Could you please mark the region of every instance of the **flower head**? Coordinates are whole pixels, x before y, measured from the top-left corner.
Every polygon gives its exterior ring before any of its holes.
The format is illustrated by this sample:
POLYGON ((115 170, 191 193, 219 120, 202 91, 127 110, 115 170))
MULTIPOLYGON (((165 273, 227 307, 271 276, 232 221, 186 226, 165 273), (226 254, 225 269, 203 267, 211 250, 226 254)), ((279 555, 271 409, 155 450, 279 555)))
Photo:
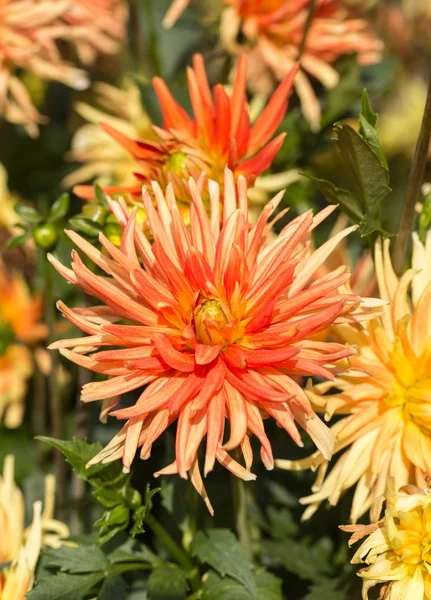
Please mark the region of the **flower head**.
POLYGON ((121 458, 127 471, 138 448, 142 459, 150 457, 152 444, 174 420, 178 420, 174 463, 158 473, 188 475, 210 507, 198 467, 197 450, 206 435, 205 475, 212 470, 216 460, 240 478, 253 480, 250 438, 254 434, 261 442, 261 457, 267 469, 274 467, 271 448, 262 420, 271 417, 301 446, 301 440, 295 421, 309 433, 326 458, 331 455, 332 441, 325 425, 314 415, 303 389, 295 382, 295 376, 306 374, 333 378, 332 362, 351 353, 351 349, 341 344, 314 342, 308 337, 336 320, 349 321, 358 304, 357 296, 338 294, 338 288, 349 278, 342 268, 319 279, 314 274, 339 241, 353 229, 346 229, 312 253, 308 234, 335 208, 331 206, 314 217, 309 211, 290 222, 273 242, 266 239, 271 226, 268 221, 281 199, 282 193, 265 207, 256 225, 247 223, 247 185, 242 175, 235 186, 233 172, 225 171, 222 222, 220 226, 220 189, 216 182, 190 179, 190 228, 186 228, 170 185, 164 196, 158 183, 153 183, 156 208, 145 188, 143 198, 154 245, 135 224, 136 208, 131 215, 123 199, 110 205, 125 230, 119 250, 101 234, 99 240, 107 254, 100 252, 74 232, 67 232, 76 245, 104 271, 104 277, 91 272, 74 251, 70 270, 51 257, 52 264, 68 280, 102 302, 98 307, 70 309, 59 301, 59 310, 88 336, 56 342, 50 348, 60 348, 65 357, 86 368, 110 376, 108 380, 84 385, 81 398, 86 402, 105 400, 104 415, 118 403, 118 396, 132 390, 141 390, 135 406, 115 410, 112 415, 127 421, 120 432, 92 462, 107 462, 121 458), (208 184, 211 212, 208 218, 201 195, 208 184), (237 448, 242 452, 245 468, 227 452, 237 448), (225 439, 225 420, 230 422, 230 436, 225 439), (127 324, 115 323, 127 318, 127 324))
POLYGON ((46 335, 46 327, 39 322, 42 311, 41 299, 32 297, 24 279, 16 273, 8 273, 0 261, 0 416, 8 427, 18 427, 22 421, 24 409, 24 400, 27 389, 27 382, 33 371, 33 361, 29 350, 23 343, 32 343, 38 341, 46 335))
POLYGON ((88 122, 78 129, 73 138, 71 151, 67 157, 70 161, 85 163, 82 167, 68 175, 63 181, 63 185, 68 188, 96 177, 100 185, 108 185, 129 186, 136 183, 136 179, 132 172, 137 168, 135 158, 100 126, 101 121, 132 139, 140 139, 155 140, 155 135, 152 130, 151 122, 142 105, 140 90, 132 81, 127 81, 123 88, 118 88, 103 82, 96 83, 94 87, 97 103, 103 110, 98 109, 88 104, 79 101, 75 108, 77 113, 88 122))
POLYGON ((83 89, 88 86, 88 81, 84 72, 76 68, 62 59, 56 43, 60 40, 67 40, 77 34, 62 20, 70 4, 67 0, 2 0, 0 7, 0 113, 10 122, 24 125, 31 136, 35 137, 38 133, 38 125, 46 121, 33 105, 29 92, 15 72, 23 70, 43 79, 56 80, 77 89, 83 89))
POLYGON ((114 54, 119 50, 119 46, 126 34, 127 6, 125 0, 74 0, 64 15, 63 20, 74 29, 74 40, 79 58, 84 64, 92 64, 99 54, 114 54))
POLYGON ((308 391, 308 396, 317 410, 325 410, 328 418, 334 414, 347 415, 331 427, 335 437, 335 452, 345 451, 325 479, 328 463, 320 453, 296 463, 279 461, 279 466, 291 468, 319 468, 319 474, 311 496, 302 499, 302 503, 310 505, 304 516, 311 516, 322 501, 328 500, 334 506, 343 492, 352 486, 356 486, 351 513, 352 521, 357 520, 384 491, 387 476, 393 476, 397 487, 408 484, 425 485, 424 475, 431 472, 431 272, 431 231, 423 245, 414 233, 412 267, 399 280, 393 270, 389 254, 389 239, 376 244, 376 272, 381 298, 387 301, 382 318, 372 320, 362 329, 348 325, 335 326, 335 331, 339 341, 357 345, 357 355, 348 359, 352 372, 340 376, 330 385, 341 390, 333 394, 323 394, 330 387, 326 384, 319 384, 308 391))
MULTIPOLYGON (((242 173, 251 185, 255 177, 268 168, 281 146, 284 138, 284 133, 271 140, 285 113, 292 84, 297 68, 293 68, 280 85, 270 101, 255 123, 251 126, 246 95, 247 58, 242 57, 238 65, 230 98, 222 84, 216 85, 212 92, 208 84, 202 55, 194 55, 193 68, 189 68, 187 72, 190 97, 194 113, 194 119, 190 118, 183 108, 174 100, 164 81, 160 78, 155 78, 153 83, 160 105, 163 117, 163 128, 153 127, 156 139, 135 140, 107 123, 101 126, 132 155, 136 162, 135 176, 142 183, 131 187, 118 186, 106 189, 107 194, 126 190, 135 197, 140 198, 142 185, 156 179, 162 187, 172 182, 178 201, 189 203, 187 183, 189 177, 198 178, 203 171, 213 180, 222 183, 223 171, 226 165, 232 170, 236 178, 242 173)), ((86 198, 93 197, 93 188, 79 187, 74 190, 80 196, 86 198)))
POLYGON ((40 501, 33 503, 33 518, 29 527, 25 529, 25 512, 24 499, 21 491, 14 482, 14 457, 10 455, 5 458, 3 469, 3 477, 0 477, 0 563, 12 562, 11 567, 3 568, 0 574, 0 597, 4 600, 24 600, 26 593, 32 588, 37 561, 43 544, 54 547, 60 545, 60 539, 69 536, 67 525, 53 519, 53 503, 55 488, 55 481, 53 476, 46 476, 45 481, 45 497, 44 510, 40 501))
MULTIPOLYGON (((224 12, 221 25, 222 41, 227 49, 235 54, 247 52, 250 58, 250 85, 256 91, 270 93, 274 81, 283 78, 297 60, 309 11, 309 0, 273 0, 263 2, 259 0, 226 0, 228 7, 224 12), (240 32, 246 42, 238 44, 237 40, 240 32)), ((307 76, 311 75, 327 88, 334 88, 339 80, 339 76, 333 65, 338 58, 346 54, 357 53, 359 63, 366 64, 378 62, 381 56, 382 44, 371 31, 366 20, 352 16, 340 0, 317 0, 314 17, 307 35, 305 47, 301 60, 302 69, 295 79, 295 87, 302 104, 304 115, 314 129, 318 129, 320 122, 320 106, 307 76)))
POLYGON ((404 486, 397 492, 394 478, 388 478, 385 495, 377 500, 373 511, 376 522, 370 525, 358 525, 344 526, 340 528, 353 533, 349 545, 367 536, 351 560, 352 564, 363 563, 369 565, 359 571, 358 575, 363 579, 363 598, 368 600, 368 590, 376 585, 382 585, 380 596, 380 600, 430 600, 431 592, 431 496, 428 487, 424 490, 413 486, 404 486), (385 499, 386 507, 383 517, 378 521, 385 499))

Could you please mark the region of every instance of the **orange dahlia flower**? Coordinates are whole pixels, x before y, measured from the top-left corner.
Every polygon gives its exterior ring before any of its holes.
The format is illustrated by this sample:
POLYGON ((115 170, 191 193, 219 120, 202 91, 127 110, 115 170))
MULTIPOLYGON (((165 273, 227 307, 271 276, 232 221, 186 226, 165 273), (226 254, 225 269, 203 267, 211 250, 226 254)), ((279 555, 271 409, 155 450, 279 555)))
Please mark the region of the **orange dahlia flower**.
POLYGON ((69 9, 64 13, 64 21, 74 29, 75 43, 80 60, 85 64, 92 64, 99 54, 115 54, 119 49, 120 45, 126 34, 126 21, 128 13, 126 3, 122 0, 74 0, 70 5, 69 9))
MULTIPOLYGON (((141 197, 142 183, 149 183, 154 180, 164 187, 169 183, 173 184, 177 199, 181 202, 189 203, 188 177, 199 178, 203 170, 212 180, 221 182, 226 165, 232 170, 235 176, 244 175, 250 184, 261 173, 268 168, 282 145, 284 133, 270 140, 286 112, 289 96, 297 69, 295 65, 278 88, 270 101, 255 123, 251 125, 247 104, 246 89, 247 60, 245 56, 240 58, 230 98, 222 85, 216 85, 212 93, 208 84, 202 55, 194 55, 193 66, 187 72, 190 97, 195 117, 191 119, 184 109, 174 100, 162 78, 155 78, 153 83, 160 105, 163 117, 163 128, 153 127, 157 139, 134 140, 106 123, 101 126, 137 160, 136 177, 141 183, 130 187, 119 186, 104 188, 107 193, 127 191, 134 197, 141 197)), ((94 190, 87 186, 76 186, 75 193, 82 198, 93 198, 94 190)))
MULTIPOLYGON (((224 11, 220 27, 222 41, 226 48, 234 54, 247 52, 250 58, 250 71, 249 76, 251 87, 258 92, 269 93, 273 86, 273 79, 279 80, 285 76, 297 60, 306 22, 308 17, 310 0, 225 0, 229 7, 224 11), (237 41, 239 32, 246 42, 239 45, 237 41)), ((370 29, 366 20, 352 16, 340 0, 317 0, 314 17, 307 36, 304 52, 300 59, 302 69, 295 79, 295 88, 300 98, 304 114, 313 129, 319 129, 321 115, 320 106, 307 75, 311 75, 327 88, 335 88, 340 78, 332 63, 345 54, 357 53, 359 63, 364 64, 377 63, 380 59, 383 46, 370 29)))
POLYGON ((307 394, 316 410, 325 410, 328 418, 334 415, 346 415, 331 427, 335 438, 335 452, 345 451, 325 479, 328 462, 320 452, 298 462, 278 461, 278 466, 291 469, 318 468, 318 477, 312 495, 300 501, 309 506, 304 514, 304 518, 310 517, 324 500, 335 506, 342 492, 356 485, 350 517, 354 522, 370 508, 377 497, 384 493, 387 476, 394 477, 397 488, 407 484, 415 484, 425 488, 425 475, 431 472, 431 231, 423 245, 414 233, 412 268, 399 279, 393 271, 389 254, 389 239, 376 244, 376 274, 382 299, 389 302, 381 319, 372 320, 362 329, 348 325, 335 326, 335 330, 340 342, 357 345, 357 354, 347 360, 355 372, 349 375, 341 375, 331 384, 322 383, 309 390, 307 394), (330 387, 338 388, 339 393, 323 394, 330 387), (407 292, 411 284, 412 293, 407 292))
POLYGON ((76 34, 62 20, 70 4, 68 0, 3 0, 0 4, 0 113, 10 122, 24 125, 29 135, 35 137, 38 133, 38 125, 45 121, 32 103, 29 92, 15 72, 23 70, 42 78, 59 81, 76 89, 85 89, 89 84, 84 72, 63 61, 56 44, 60 40, 69 39, 76 34))
POLYGON ((232 171, 225 171, 222 222, 220 226, 220 185, 208 180, 211 212, 208 218, 201 195, 206 180, 189 180, 190 205, 190 228, 186 227, 170 185, 164 196, 158 183, 153 183, 156 208, 145 188, 143 198, 154 245, 135 224, 136 207, 131 215, 125 200, 110 201, 112 210, 125 230, 119 250, 101 233, 102 253, 73 231, 67 232, 72 241, 105 273, 102 277, 88 269, 75 251, 70 270, 51 257, 54 267, 69 281, 103 303, 97 307, 69 309, 61 301, 57 305, 66 317, 89 335, 52 344, 51 349, 59 348, 65 357, 84 367, 109 376, 109 380, 86 384, 82 390, 82 401, 105 400, 104 414, 118 403, 118 396, 132 390, 141 390, 135 406, 115 410, 112 415, 127 420, 121 431, 91 463, 121 459, 127 471, 138 448, 142 459, 150 457, 152 444, 174 420, 178 420, 175 461, 157 474, 187 474, 212 511, 200 474, 197 451, 206 435, 205 475, 212 470, 216 460, 243 480, 256 479, 251 470, 253 459, 250 438, 254 434, 261 443, 261 458, 268 469, 274 468, 271 448, 262 420, 272 416, 300 447, 302 443, 295 421, 308 432, 327 460, 332 452, 332 435, 311 409, 307 396, 293 378, 305 374, 334 378, 332 362, 353 352, 349 346, 311 341, 308 337, 337 320, 349 321, 359 298, 336 291, 349 277, 343 268, 317 279, 314 273, 339 242, 354 228, 345 229, 314 252, 310 252, 309 234, 335 207, 329 207, 313 218, 310 211, 291 221, 272 242, 267 239, 271 225, 268 221, 281 199, 281 193, 265 207, 256 225, 248 224, 246 179, 240 175, 236 188, 232 171), (243 453, 244 467, 228 453, 237 448, 243 453), (225 439, 225 420, 230 422, 230 436, 225 439), (128 324, 115 324, 126 318, 128 324))
POLYGON ((42 304, 40 299, 32 297, 24 279, 16 273, 9 274, 0 260, 0 420, 4 420, 6 426, 14 428, 21 424, 24 412, 24 400, 27 389, 27 382, 33 371, 33 360, 30 352, 26 344, 34 343, 46 335, 46 327, 39 322, 42 312, 42 304))

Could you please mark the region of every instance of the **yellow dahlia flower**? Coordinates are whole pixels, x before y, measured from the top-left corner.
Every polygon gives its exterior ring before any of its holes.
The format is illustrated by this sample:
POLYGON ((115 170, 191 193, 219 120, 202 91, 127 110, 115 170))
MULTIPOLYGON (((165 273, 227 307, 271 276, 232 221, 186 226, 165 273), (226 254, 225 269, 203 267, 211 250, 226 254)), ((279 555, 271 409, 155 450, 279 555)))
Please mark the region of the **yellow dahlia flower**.
POLYGON ((429 487, 424 490, 413 486, 404 486, 397 493, 394 479, 388 477, 385 496, 378 499, 373 510, 376 522, 370 525, 356 525, 344 526, 340 528, 353 533, 349 545, 368 535, 351 560, 352 564, 363 563, 368 565, 357 574, 363 579, 363 600, 368 599, 368 590, 376 585, 382 585, 379 600, 431 600, 431 493, 429 487), (378 521, 384 501, 386 499, 386 509, 382 518, 378 521))
POLYGON ((55 547, 61 544, 61 538, 69 536, 67 525, 53 519, 55 483, 53 476, 47 476, 45 482, 45 497, 44 510, 40 501, 33 503, 33 518, 29 528, 24 528, 25 514, 24 499, 21 491, 14 482, 14 458, 11 454, 5 458, 3 469, 3 477, 0 477, 0 563, 12 562, 10 566, 0 571, 0 600, 24 600, 26 593, 33 587, 34 573, 42 545, 47 545, 55 547))
POLYGON ((155 139, 152 129, 152 124, 142 105, 140 92, 137 86, 129 79, 121 89, 103 82, 95 83, 96 99, 100 109, 82 102, 77 103, 75 108, 79 115, 88 122, 79 128, 73 137, 71 150, 67 157, 70 161, 84 163, 81 167, 67 176, 63 181, 64 187, 69 188, 77 184, 96 178, 101 185, 110 185, 129 186, 137 183, 134 174, 136 170, 136 159, 100 126, 101 122, 105 123, 132 139, 155 139))
POLYGON ((277 460, 278 467, 293 469, 318 468, 318 476, 311 495, 300 500, 308 506, 303 518, 309 518, 323 501, 328 500, 331 505, 336 505, 341 494, 350 487, 356 486, 350 517, 354 522, 370 508, 375 499, 384 492, 387 475, 394 477, 397 488, 407 484, 425 485, 424 475, 431 472, 431 231, 424 245, 414 233, 412 267, 399 279, 394 273, 389 254, 389 239, 376 244, 376 272, 381 298, 389 302, 383 309, 383 317, 366 323, 360 329, 357 325, 345 324, 333 328, 339 340, 357 347, 357 354, 347 360, 351 370, 348 374, 337 377, 335 382, 319 384, 308 390, 308 396, 317 411, 325 411, 327 419, 336 414, 345 416, 331 427, 335 437, 335 453, 345 450, 327 476, 328 461, 318 452, 307 458, 296 462, 277 460), (338 392, 324 395, 332 387, 338 388, 338 392))

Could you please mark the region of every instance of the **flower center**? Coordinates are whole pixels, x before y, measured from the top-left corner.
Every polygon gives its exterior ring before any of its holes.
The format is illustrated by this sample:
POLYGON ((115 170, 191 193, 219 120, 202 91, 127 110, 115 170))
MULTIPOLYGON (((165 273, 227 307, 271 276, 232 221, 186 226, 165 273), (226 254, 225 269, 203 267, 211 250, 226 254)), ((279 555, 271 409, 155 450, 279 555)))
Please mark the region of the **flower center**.
POLYGON ((212 299, 210 300, 205 300, 197 306, 194 313, 195 317, 195 334, 199 342, 209 345, 214 345, 222 343, 224 339, 222 331, 228 321, 227 317, 222 308, 221 304, 218 300, 212 299))
POLYGON ((175 173, 179 173, 187 167, 187 161, 188 157, 186 153, 179 151, 170 154, 167 162, 169 170, 175 173))

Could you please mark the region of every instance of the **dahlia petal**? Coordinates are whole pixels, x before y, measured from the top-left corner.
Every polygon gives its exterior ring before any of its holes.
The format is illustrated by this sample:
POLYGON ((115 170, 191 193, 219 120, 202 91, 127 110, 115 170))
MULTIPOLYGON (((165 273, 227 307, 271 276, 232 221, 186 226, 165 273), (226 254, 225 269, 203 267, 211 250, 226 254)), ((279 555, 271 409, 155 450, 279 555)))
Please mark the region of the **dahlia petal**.
POLYGON ((205 459, 204 472, 205 478, 209 472, 213 470, 214 464, 216 459, 217 451, 222 441, 224 427, 225 413, 225 401, 224 390, 214 395, 208 405, 207 424, 207 438, 205 459))
POLYGON ((152 445, 157 438, 165 431, 169 423, 169 410, 166 408, 160 410, 154 414, 148 426, 146 426, 144 431, 141 435, 139 442, 142 445, 140 453, 140 457, 145 460, 149 458, 152 445))
POLYGON ((210 363, 217 358, 220 353, 221 349, 221 345, 217 345, 211 346, 205 344, 201 344, 198 342, 195 347, 195 358, 196 364, 201 365, 205 365, 210 363))
POLYGON ((137 450, 138 444, 139 439, 143 424, 146 415, 141 415, 130 420, 128 424, 124 446, 123 457, 123 472, 128 473, 130 472, 130 467, 137 450))
POLYGON ((214 510, 209 499, 205 486, 204 486, 199 468, 198 459, 196 458, 193 463, 189 471, 191 481, 197 491, 204 501, 211 515, 214 516, 214 510))
POLYGON ((243 467, 237 462, 220 446, 217 450, 217 459, 220 463, 237 477, 245 481, 253 481, 256 479, 256 475, 253 474, 247 470, 243 467))
POLYGON ((148 386, 141 395, 137 402, 134 406, 124 409, 119 409, 111 414, 119 419, 125 419, 134 417, 144 413, 151 412, 167 406, 172 397, 184 386, 185 377, 170 377, 157 380, 154 382, 155 386, 148 386), (158 388, 153 394, 154 387, 158 388), (160 380, 164 384, 160 386, 160 380))
POLYGON ((311 419, 307 419, 303 414, 296 406, 292 404, 291 409, 295 419, 310 436, 326 460, 330 460, 334 449, 334 438, 332 432, 317 416, 311 419))
POLYGON ((227 382, 225 382, 224 387, 228 416, 231 426, 229 440, 223 444, 223 448, 227 451, 237 448, 242 442, 247 432, 248 424, 247 412, 244 399, 240 393, 231 385, 227 382))
POLYGON ((193 129, 192 121, 185 110, 177 104, 166 85, 163 79, 157 77, 153 79, 153 86, 159 102, 163 117, 163 127, 166 129, 174 128, 180 126, 191 133, 193 129))
POLYGON ((155 336, 154 343, 162 358, 171 368, 184 372, 190 372, 194 371, 195 363, 194 355, 187 352, 180 352, 173 347, 168 336, 163 334, 155 336))

